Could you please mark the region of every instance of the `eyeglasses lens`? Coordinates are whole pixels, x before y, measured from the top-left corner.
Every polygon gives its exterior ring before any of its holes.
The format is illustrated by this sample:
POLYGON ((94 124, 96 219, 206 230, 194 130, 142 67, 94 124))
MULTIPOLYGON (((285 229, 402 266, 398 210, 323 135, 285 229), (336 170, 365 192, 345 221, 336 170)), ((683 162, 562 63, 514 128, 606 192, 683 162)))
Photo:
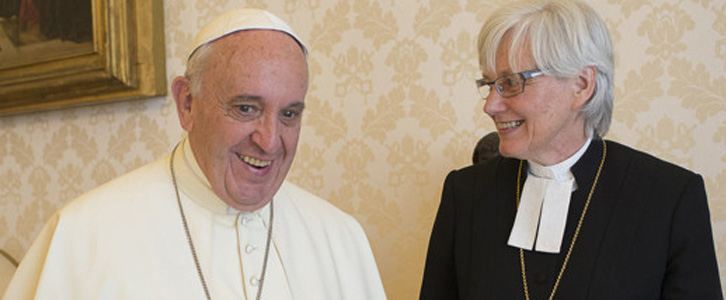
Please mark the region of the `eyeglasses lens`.
POLYGON ((517 73, 516 74, 512 74, 499 78, 495 83, 500 93, 503 97, 507 97, 515 95, 521 93, 523 88, 523 82, 524 80, 521 74, 517 73))

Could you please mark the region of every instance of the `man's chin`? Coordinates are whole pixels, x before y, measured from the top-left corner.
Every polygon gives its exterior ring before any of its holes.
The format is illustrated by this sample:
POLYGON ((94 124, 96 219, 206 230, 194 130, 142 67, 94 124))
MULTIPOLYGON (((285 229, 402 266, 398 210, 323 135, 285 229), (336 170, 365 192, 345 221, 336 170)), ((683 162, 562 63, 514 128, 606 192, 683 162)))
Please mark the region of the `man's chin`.
POLYGON ((237 195, 229 195, 232 196, 225 200, 226 204, 235 209, 243 211, 254 211, 266 205, 270 202, 277 190, 277 188, 274 189, 268 185, 269 186, 255 186, 242 188, 237 195))

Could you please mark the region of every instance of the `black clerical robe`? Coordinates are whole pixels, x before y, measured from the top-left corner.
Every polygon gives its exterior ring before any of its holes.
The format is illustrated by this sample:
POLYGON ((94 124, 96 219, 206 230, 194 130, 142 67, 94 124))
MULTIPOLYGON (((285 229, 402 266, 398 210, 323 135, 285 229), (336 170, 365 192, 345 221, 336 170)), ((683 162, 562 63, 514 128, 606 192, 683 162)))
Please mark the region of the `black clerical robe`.
MULTIPOLYGON (((714 247, 708 206, 703 180, 700 175, 612 141, 607 141, 607 155, 580 232, 556 293, 555 299, 638 299, 723 299, 714 247)), ((507 245, 516 214, 516 188, 519 160, 499 157, 486 163, 451 172, 445 181, 441 202, 430 240, 420 299, 524 299, 519 249, 507 245)), ((579 189, 573 191, 561 254, 552 254, 524 251, 527 282, 531 299, 547 299, 551 293, 595 177, 604 149, 602 140, 594 139, 583 156, 571 169, 579 189)), ((522 171, 522 186, 526 176, 526 161, 522 171)))

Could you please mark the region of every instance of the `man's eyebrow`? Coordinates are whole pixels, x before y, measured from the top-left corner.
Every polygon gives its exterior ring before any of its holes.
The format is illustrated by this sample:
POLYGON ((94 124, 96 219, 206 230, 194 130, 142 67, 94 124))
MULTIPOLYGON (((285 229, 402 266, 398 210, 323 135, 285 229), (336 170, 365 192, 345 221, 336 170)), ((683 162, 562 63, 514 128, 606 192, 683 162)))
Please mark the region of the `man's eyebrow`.
POLYGON ((289 105, 288 108, 293 109, 303 110, 305 107, 305 106, 304 102, 298 101, 289 105))
MULTIPOLYGON (((262 96, 246 94, 240 94, 242 95, 237 95, 231 98, 232 101, 241 102, 253 102, 259 104, 261 104, 265 102, 262 96)), ((287 106, 288 109, 297 109, 301 110, 305 108, 305 103, 302 101, 296 101, 287 106)))
POLYGON ((261 96, 246 94, 240 94, 242 95, 237 95, 232 98, 232 100, 236 101, 245 102, 251 102, 262 103, 263 101, 262 97, 261 96))

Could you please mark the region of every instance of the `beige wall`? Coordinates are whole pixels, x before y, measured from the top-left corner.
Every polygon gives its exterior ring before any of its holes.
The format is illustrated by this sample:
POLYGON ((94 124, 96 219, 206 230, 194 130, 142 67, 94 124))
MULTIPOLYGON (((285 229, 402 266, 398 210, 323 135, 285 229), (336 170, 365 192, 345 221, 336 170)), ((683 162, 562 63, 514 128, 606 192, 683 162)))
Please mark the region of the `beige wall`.
MULTIPOLYGON (((479 137, 493 129, 472 82, 477 76, 474 40, 481 22, 493 8, 508 1, 482 0, 379 1, 311 0, 248 0, 245 5, 267 8, 287 20, 309 44, 312 79, 299 151, 289 179, 329 200, 357 218, 368 233, 390 299, 413 299, 417 295, 429 233, 446 172, 469 164, 473 147, 479 137)), ((726 3, 722 0, 592 0, 595 7, 611 27, 617 53, 615 114, 609 138, 641 149, 701 173, 706 180, 722 277, 726 277, 726 182, 726 3)), ((170 99, 156 98, 0 118, 0 247, 21 258, 46 218, 74 196, 168 152, 182 135, 170 99)), ((182 72, 185 49, 198 28, 216 14, 246 1, 167 0, 165 4, 168 78, 182 72)))

